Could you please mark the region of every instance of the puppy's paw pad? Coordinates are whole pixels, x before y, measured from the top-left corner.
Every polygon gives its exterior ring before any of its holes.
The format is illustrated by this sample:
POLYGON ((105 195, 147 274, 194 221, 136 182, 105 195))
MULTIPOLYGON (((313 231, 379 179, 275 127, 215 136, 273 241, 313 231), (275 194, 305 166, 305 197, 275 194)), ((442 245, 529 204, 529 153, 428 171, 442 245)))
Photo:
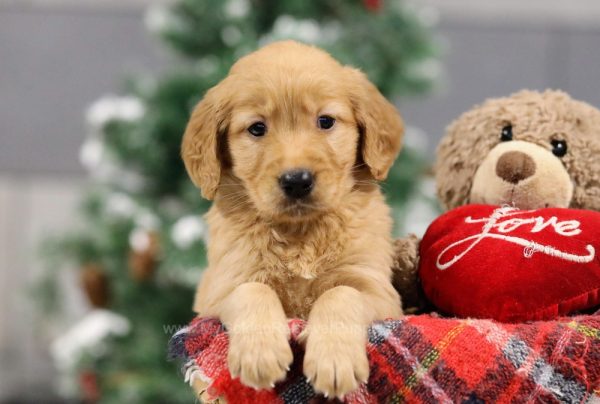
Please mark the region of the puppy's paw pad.
POLYGON ((347 394, 357 389, 360 385, 368 380, 369 370, 369 365, 364 343, 361 338, 349 339, 342 341, 336 340, 335 336, 327 337, 312 335, 308 337, 306 352, 304 360, 304 374, 311 383, 316 391, 330 398, 336 397, 341 399, 347 394))
POLYGON ((243 384, 258 389, 269 389, 274 387, 275 383, 284 379, 293 360, 292 350, 286 337, 279 334, 274 335, 260 334, 246 334, 231 337, 228 355, 228 365, 232 378, 239 377, 243 384))

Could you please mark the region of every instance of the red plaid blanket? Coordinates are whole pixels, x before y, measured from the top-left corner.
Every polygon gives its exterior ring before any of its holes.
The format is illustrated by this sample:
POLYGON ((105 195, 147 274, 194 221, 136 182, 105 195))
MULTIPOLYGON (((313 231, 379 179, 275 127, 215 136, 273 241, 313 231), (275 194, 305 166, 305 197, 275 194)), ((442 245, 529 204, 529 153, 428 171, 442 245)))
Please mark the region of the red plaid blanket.
MULTIPOLYGON (((372 324, 369 330, 368 354, 371 368, 368 384, 346 397, 344 401, 348 403, 373 403, 404 402, 427 403, 544 402, 593 403, 600 402, 600 312, 595 315, 564 318, 556 321, 518 324, 504 324, 487 320, 441 318, 428 315, 409 316, 403 320, 391 320, 372 324)), ((207 394, 213 398, 222 397, 231 403, 300 403, 325 401, 324 397, 316 395, 302 373, 302 347, 295 341, 305 324, 300 320, 291 320, 289 324, 292 334, 291 344, 295 355, 295 360, 286 380, 276 385, 275 389, 258 391, 242 385, 238 379, 232 380, 226 366, 228 343, 226 331, 218 320, 210 318, 196 318, 184 329, 172 337, 170 344, 171 357, 185 358, 184 370, 188 382, 200 377, 208 386, 207 394)))

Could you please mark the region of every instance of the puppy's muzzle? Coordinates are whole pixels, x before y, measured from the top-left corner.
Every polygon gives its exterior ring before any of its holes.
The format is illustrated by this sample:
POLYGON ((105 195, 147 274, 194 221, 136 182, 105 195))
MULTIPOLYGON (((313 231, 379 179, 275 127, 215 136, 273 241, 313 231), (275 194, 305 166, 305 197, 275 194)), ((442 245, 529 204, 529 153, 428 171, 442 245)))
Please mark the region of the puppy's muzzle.
POLYGON ((534 161, 528 154, 518 151, 507 151, 498 160, 496 166, 496 174, 501 178, 509 183, 516 184, 534 175, 536 171, 536 166, 534 161))
POLYGON ((279 185, 286 196, 291 199, 302 199, 309 195, 314 187, 314 176, 308 169, 295 169, 284 172, 278 179, 279 185))

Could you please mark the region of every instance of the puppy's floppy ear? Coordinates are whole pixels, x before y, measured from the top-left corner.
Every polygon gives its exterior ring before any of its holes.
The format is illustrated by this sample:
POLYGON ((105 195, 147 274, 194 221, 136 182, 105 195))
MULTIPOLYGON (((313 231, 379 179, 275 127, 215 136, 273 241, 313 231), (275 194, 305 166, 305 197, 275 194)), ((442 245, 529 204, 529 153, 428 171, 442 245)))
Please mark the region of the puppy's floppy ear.
POLYGON ((187 171, 193 183, 201 189, 203 197, 210 200, 214 198, 221 176, 221 163, 219 159, 219 138, 226 133, 229 122, 229 116, 231 107, 229 99, 230 95, 227 78, 208 91, 205 96, 195 108, 187 125, 182 142, 181 153, 187 171))
POLYGON ((404 129, 402 118, 397 110, 379 91, 368 79, 365 74, 355 68, 345 68, 348 79, 351 100, 362 137, 362 147, 361 154, 373 177, 378 180, 384 180, 400 150, 404 129))

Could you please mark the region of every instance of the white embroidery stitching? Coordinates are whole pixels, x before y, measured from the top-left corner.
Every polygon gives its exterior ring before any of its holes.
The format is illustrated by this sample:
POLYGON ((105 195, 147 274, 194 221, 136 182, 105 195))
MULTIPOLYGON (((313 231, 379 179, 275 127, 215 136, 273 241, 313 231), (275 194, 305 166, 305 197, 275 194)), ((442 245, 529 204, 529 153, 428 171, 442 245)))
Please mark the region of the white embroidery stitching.
POLYGON ((542 231, 547 227, 551 226, 557 234, 566 237, 571 237, 581 233, 580 222, 576 220, 563 221, 559 222, 555 215, 547 219, 540 216, 533 218, 516 218, 500 221, 500 219, 530 213, 535 211, 522 211, 510 206, 504 206, 495 210, 489 218, 482 218, 474 219, 470 216, 465 219, 465 223, 484 223, 481 233, 470 236, 449 245, 437 256, 436 267, 440 270, 445 270, 460 260, 485 238, 492 238, 523 246, 523 254, 526 258, 530 258, 537 252, 572 262, 581 263, 591 262, 595 256, 595 249, 591 244, 586 245, 587 255, 580 255, 564 252, 552 246, 540 244, 533 241, 518 237, 505 235, 501 233, 509 233, 526 224, 534 224, 530 232, 535 233, 542 231), (474 240, 466 249, 445 263, 441 262, 444 255, 453 248, 472 240, 474 240), (499 233, 491 233, 494 228, 499 233))

